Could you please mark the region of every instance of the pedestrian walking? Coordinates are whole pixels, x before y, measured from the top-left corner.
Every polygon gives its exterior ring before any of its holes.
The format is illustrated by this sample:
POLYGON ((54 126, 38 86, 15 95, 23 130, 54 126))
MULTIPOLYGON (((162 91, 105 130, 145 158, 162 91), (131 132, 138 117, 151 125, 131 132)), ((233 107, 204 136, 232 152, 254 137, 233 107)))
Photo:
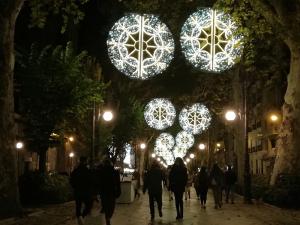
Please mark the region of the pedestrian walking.
POLYGON ((234 204, 234 187, 237 180, 237 177, 234 171, 233 171, 231 166, 229 165, 226 172, 225 173, 225 187, 226 203, 228 203, 230 196, 231 203, 234 204))
POLYGON ((170 165, 169 165, 166 172, 166 184, 168 191, 169 202, 170 201, 174 200, 173 199, 173 193, 170 189, 170 182, 169 177, 172 166, 170 165))
POLYGON ((199 172, 196 172, 193 177, 193 181, 194 187, 197 197, 198 201, 200 198, 199 185, 198 176, 199 172))
POLYGON ((222 188, 224 185, 224 176, 223 172, 217 164, 214 164, 210 174, 210 183, 212 188, 215 204, 215 208, 221 208, 222 206, 222 188))
POLYGON ((197 176, 198 185, 198 191, 200 196, 201 208, 206 208, 207 195, 209 184, 209 177, 207 172, 206 167, 202 166, 200 170, 200 171, 197 176))
POLYGON ((120 175, 118 171, 114 169, 114 168, 110 159, 105 159, 101 168, 98 173, 99 175, 98 179, 100 180, 99 191, 101 199, 103 210, 105 217, 106 225, 111 225, 110 221, 113 215, 115 208, 115 201, 121 194, 120 179, 120 175))
POLYGON ((188 173, 188 177, 187 182, 185 189, 185 200, 190 199, 190 194, 193 181, 193 180, 192 176, 188 173))
POLYGON ((75 168, 72 172, 70 176, 70 182, 74 192, 74 196, 76 207, 76 215, 78 224, 80 225, 84 224, 84 218, 89 214, 90 214, 93 202, 93 184, 92 173, 89 169, 87 165, 87 158, 85 157, 80 157, 80 162, 77 168, 75 168))
POLYGON ((147 190, 148 190, 151 219, 152 221, 155 217, 154 201, 158 202, 157 203, 159 216, 162 217, 162 184, 164 180, 164 176, 163 172, 160 167, 160 166, 157 161, 153 161, 150 169, 145 175, 143 191, 144 195, 147 190))
POLYGON ((183 217, 183 194, 185 190, 185 185, 186 187, 188 177, 187 176, 187 169, 184 164, 183 159, 179 157, 175 159, 175 162, 171 169, 170 174, 169 181, 170 179, 170 188, 173 193, 174 193, 175 199, 175 203, 177 212, 177 216, 176 219, 182 219, 183 217))

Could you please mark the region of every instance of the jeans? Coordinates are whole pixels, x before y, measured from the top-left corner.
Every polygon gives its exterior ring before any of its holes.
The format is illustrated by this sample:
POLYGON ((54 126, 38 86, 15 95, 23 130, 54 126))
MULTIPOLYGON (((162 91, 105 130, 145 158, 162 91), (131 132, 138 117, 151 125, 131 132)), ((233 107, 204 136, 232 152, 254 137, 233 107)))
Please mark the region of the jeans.
POLYGON ((175 192, 174 193, 175 198, 175 202, 177 213, 177 217, 179 218, 183 218, 183 192, 179 191, 175 192))
POLYGON ((153 218, 155 214, 154 205, 154 201, 156 201, 158 206, 158 211, 161 212, 162 210, 162 193, 149 193, 149 197, 150 213, 153 218))

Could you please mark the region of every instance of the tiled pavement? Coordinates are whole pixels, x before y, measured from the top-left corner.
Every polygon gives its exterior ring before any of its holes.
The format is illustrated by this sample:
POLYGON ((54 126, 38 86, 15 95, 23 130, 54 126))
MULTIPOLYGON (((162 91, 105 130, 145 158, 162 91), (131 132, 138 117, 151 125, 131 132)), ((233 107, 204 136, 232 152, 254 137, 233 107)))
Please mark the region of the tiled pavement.
MULTIPOLYGON (((152 224, 155 225, 237 225, 300 225, 300 210, 285 210, 263 204, 246 205, 242 203, 242 199, 238 198, 235 204, 224 204, 222 208, 215 210, 211 193, 209 193, 207 206, 206 210, 200 208, 200 205, 193 192, 192 198, 184 202, 184 219, 181 221, 176 221, 176 211, 174 201, 169 201, 165 194, 163 198, 163 218, 157 216, 152 224)), ((32 215, 23 219, 0 221, 0 225, 77 225, 76 221, 74 217, 74 202, 44 208, 32 215)), ((147 194, 140 197, 131 204, 118 204, 115 211, 112 221, 112 225, 146 225, 151 224, 148 205, 148 197, 147 194)), ((85 222, 86 225, 104 225, 103 215, 100 215, 96 210, 96 215, 88 217, 85 222)))

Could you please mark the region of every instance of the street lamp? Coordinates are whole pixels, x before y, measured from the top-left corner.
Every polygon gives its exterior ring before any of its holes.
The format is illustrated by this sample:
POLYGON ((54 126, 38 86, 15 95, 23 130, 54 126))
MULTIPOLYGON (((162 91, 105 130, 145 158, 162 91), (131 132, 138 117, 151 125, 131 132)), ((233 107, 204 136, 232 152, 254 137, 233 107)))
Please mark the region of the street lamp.
POLYGON ((154 153, 152 153, 151 157, 154 158, 156 157, 156 154, 154 153))
POLYGON ((74 138, 75 137, 71 136, 67 139, 71 142, 75 141, 74 140, 74 138))
POLYGON ((145 143, 142 143, 141 142, 140 147, 143 151, 146 147, 146 144, 145 143))
POLYGON ((20 141, 16 143, 16 148, 18 149, 22 149, 24 146, 23 142, 20 141))
MULTIPOLYGON (((252 203, 251 184, 251 183, 250 162, 248 148, 248 128, 247 107, 247 84, 245 78, 243 78, 243 89, 242 87, 243 95, 243 105, 241 114, 240 118, 243 122, 243 132, 244 138, 243 136, 244 142, 244 202, 247 203, 252 203)), ((231 110, 230 110, 225 113, 225 117, 227 121, 232 122, 236 120, 237 116, 235 112, 231 110)))
MULTIPOLYGON (((91 149, 91 159, 92 167, 94 162, 95 156, 95 136, 96 118, 96 106, 94 101, 93 109, 93 113, 92 128, 92 132, 91 149)), ((107 110, 103 112, 102 117, 104 121, 108 122, 112 120, 113 119, 113 115, 112 111, 108 110, 107 110)), ((97 117, 97 121, 99 120, 99 116, 97 117)), ((98 137, 99 139, 99 134, 98 137)), ((101 114, 97 114, 99 115, 101 114)))
POLYGON ((206 146, 204 145, 206 144, 200 143, 198 147, 199 147, 200 150, 205 150, 206 146))
POLYGON ((192 152, 190 155, 191 160, 192 159, 196 158, 195 157, 195 156, 192 152))

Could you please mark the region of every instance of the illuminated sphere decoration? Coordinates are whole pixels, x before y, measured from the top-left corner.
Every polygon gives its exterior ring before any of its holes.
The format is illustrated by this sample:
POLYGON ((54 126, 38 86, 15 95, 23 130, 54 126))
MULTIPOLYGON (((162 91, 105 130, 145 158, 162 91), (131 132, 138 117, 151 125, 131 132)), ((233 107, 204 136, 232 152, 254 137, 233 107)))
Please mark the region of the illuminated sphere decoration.
POLYGON ((173 165, 175 160, 174 156, 171 150, 167 150, 169 151, 165 151, 163 156, 162 156, 165 161, 167 165, 173 165))
POLYGON ((189 107, 187 107, 183 108, 179 115, 179 122, 182 129, 189 132, 193 134, 197 134, 201 133, 208 128, 209 124, 210 126, 211 117, 210 113, 206 106, 199 103, 196 103, 189 107))
POLYGON ((186 131, 180 131, 176 136, 176 146, 181 149, 186 149, 186 150, 193 146, 194 142, 194 136, 190 133, 186 131))
POLYGON ((175 141, 172 135, 168 133, 161 133, 157 138, 155 142, 155 147, 162 149, 164 149, 171 150, 175 144, 175 141))
POLYGON ((173 149, 173 154, 175 158, 179 157, 182 158, 186 155, 187 151, 187 150, 188 149, 177 146, 175 146, 173 149))
POLYGON ((202 8, 191 15, 184 24, 181 30, 180 39, 182 50, 187 60, 198 69, 213 72, 220 72, 232 67, 240 56, 242 51, 241 42, 241 38, 234 34, 236 27, 228 14, 208 8, 202 8))
POLYGON ((162 130, 173 125, 176 116, 176 112, 175 108, 172 103, 168 100, 163 98, 156 98, 152 100, 146 105, 144 113, 144 117, 146 122, 149 126, 158 130, 162 130))
POLYGON ((161 73, 166 69, 173 58, 175 45, 172 35, 167 26, 159 20, 158 16, 147 14, 140 15, 138 14, 128 14, 120 19, 114 24, 109 33, 107 42, 109 58, 116 68, 123 73, 131 78, 144 80, 161 73))

